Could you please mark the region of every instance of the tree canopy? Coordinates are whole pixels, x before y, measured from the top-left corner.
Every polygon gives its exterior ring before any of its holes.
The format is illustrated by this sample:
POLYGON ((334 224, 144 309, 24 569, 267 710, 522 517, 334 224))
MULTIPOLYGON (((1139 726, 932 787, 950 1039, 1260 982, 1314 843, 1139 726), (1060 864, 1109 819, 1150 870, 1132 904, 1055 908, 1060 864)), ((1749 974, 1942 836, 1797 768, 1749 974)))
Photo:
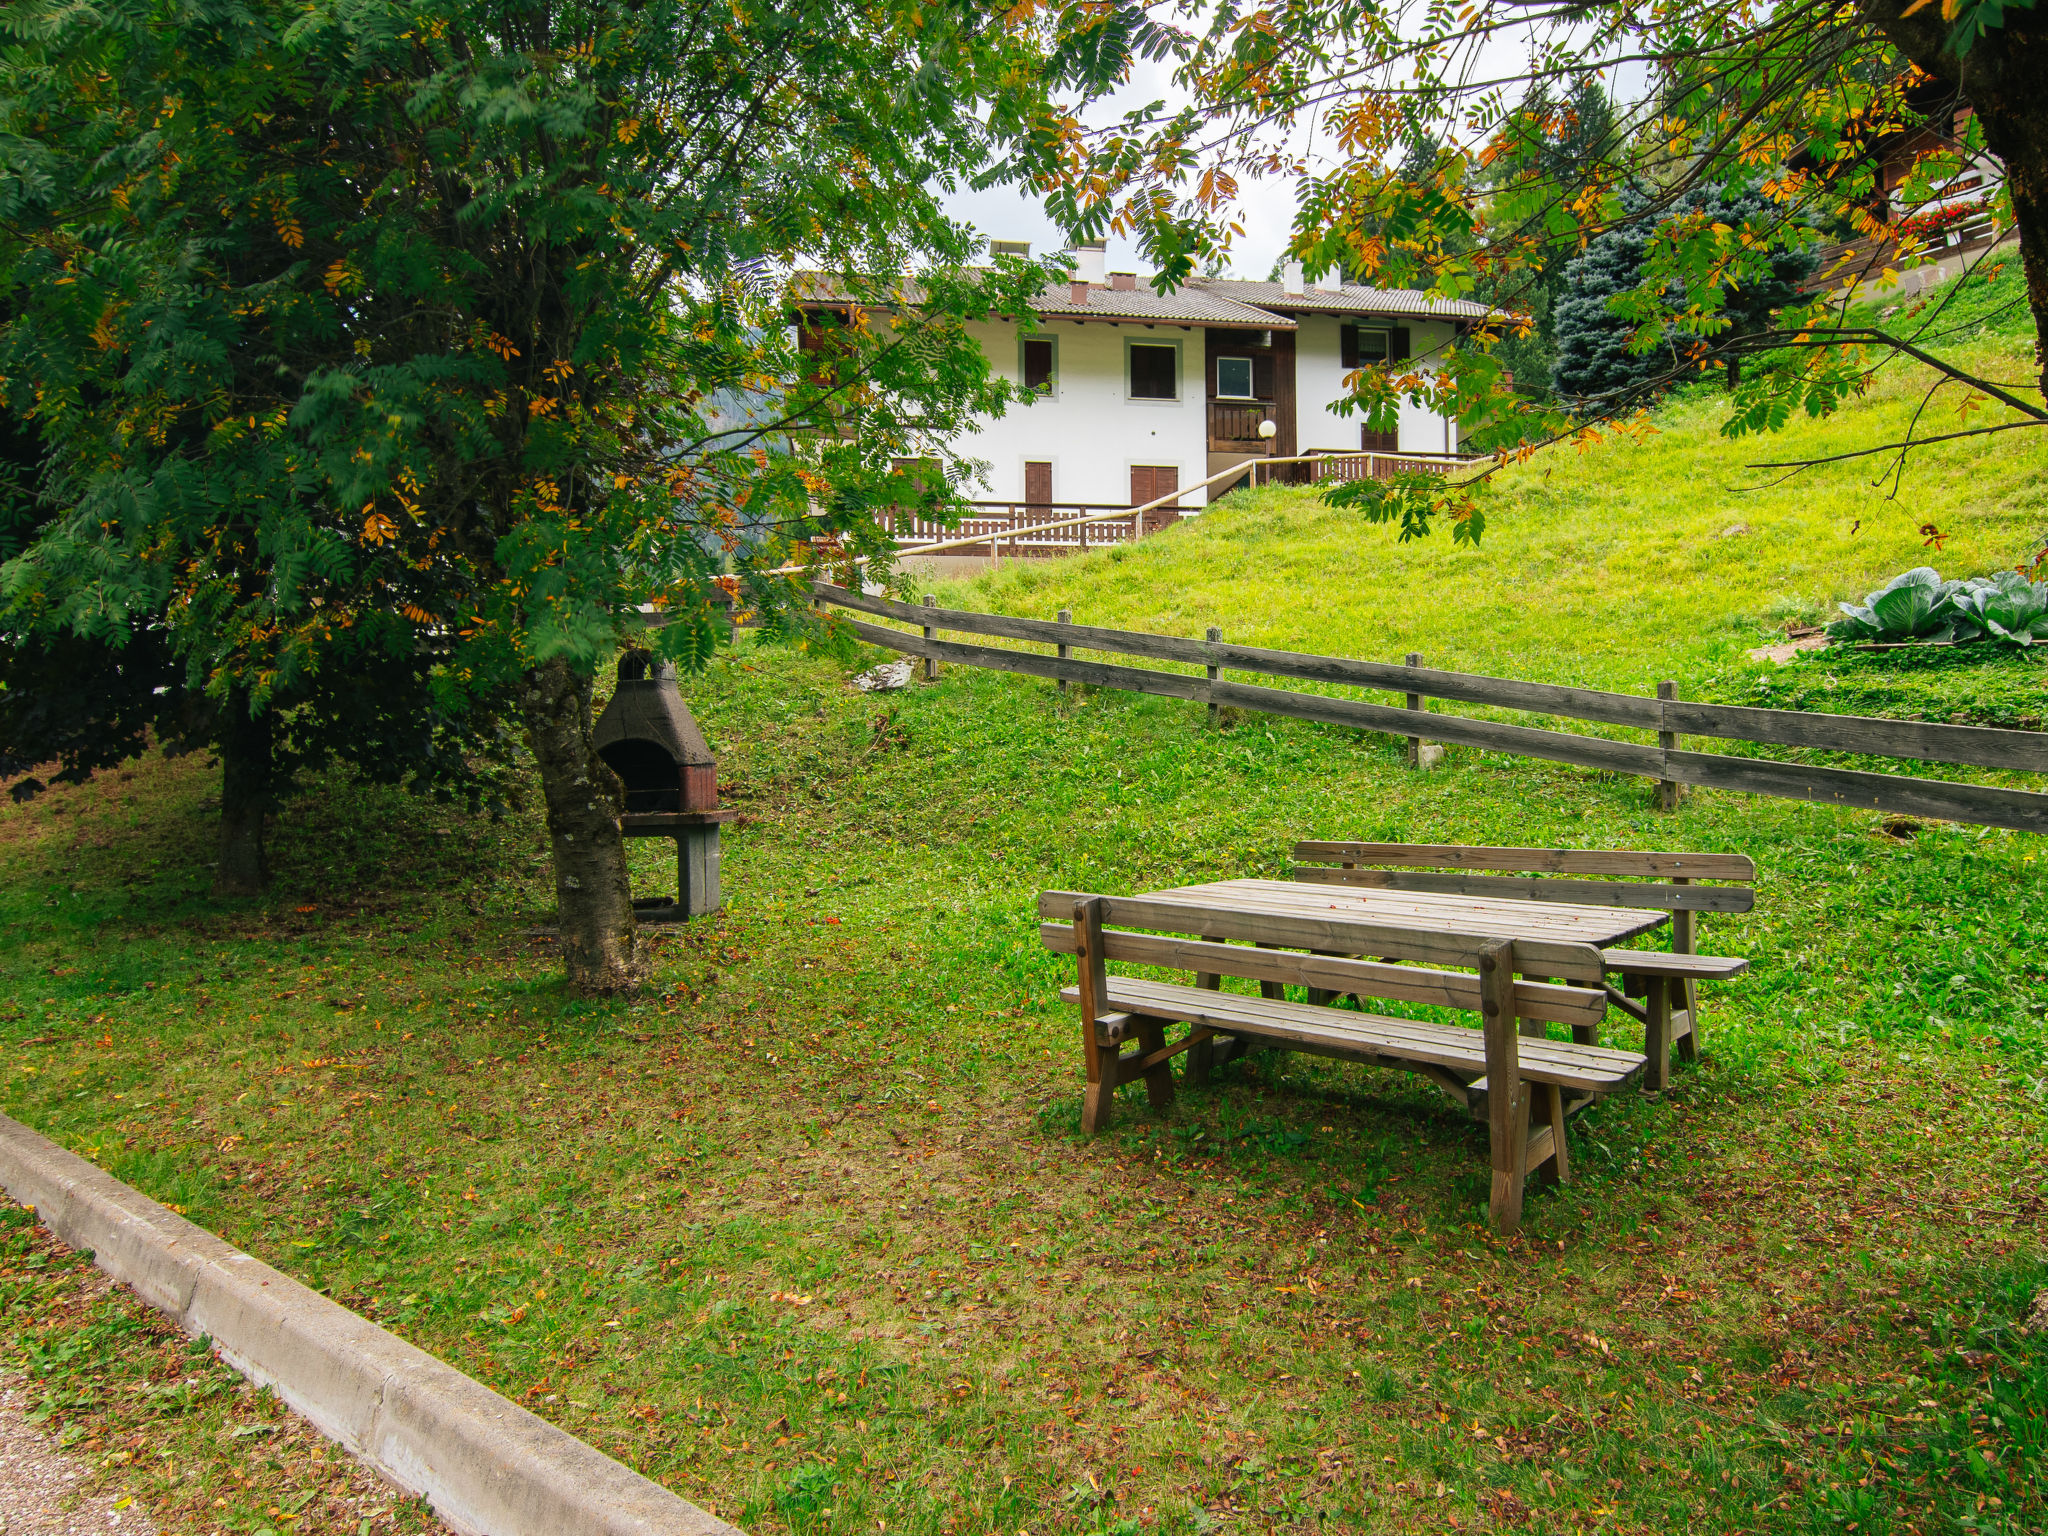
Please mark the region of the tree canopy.
POLYGON ((2006 408, 1978 432, 2048 425, 2038 388, 2008 389, 1928 352, 1939 317, 1904 335, 1849 327, 1833 286, 1787 301, 1768 325, 1742 313, 1742 299, 1781 284, 1786 254, 1888 233, 1883 214, 1934 206, 1992 154, 2003 171, 1982 205, 2018 242, 2048 372, 2048 93, 2048 29, 2039 10, 1998 0, 1805 0, 1761 10, 1740 0, 1552 5, 1485 0, 1466 6, 1378 6, 1354 0, 1281 0, 1281 4, 1133 13, 1130 49, 1172 57, 1187 106, 1142 108, 1096 133, 1073 127, 1060 174, 1045 182, 1057 207, 1080 227, 1127 229, 1156 257, 1169 284, 1232 243, 1240 181, 1250 174, 1294 177, 1301 195, 1291 248, 1312 272, 1340 270, 1383 284, 1490 298, 1504 309, 1500 324, 1447 350, 1434 371, 1361 373, 1356 407, 1378 412, 1399 395, 1455 413, 1481 446, 1519 446, 1623 418, 1668 384, 1748 358, 1726 427, 1738 436, 1834 409, 1887 358, 1909 350, 1956 386, 2006 408), (1639 357, 1664 348, 1669 361, 1577 419, 1511 390, 1504 374, 1558 263, 1639 217, 1651 222, 1636 283, 1612 302, 1639 357), (1574 102, 1590 81, 1607 82, 1614 110, 1592 133, 1574 102), (1901 186, 1882 183, 1880 147, 1905 142, 1913 163, 1901 186), (1410 153, 1417 140, 1442 147, 1420 167, 1410 153), (1301 147, 1310 134, 1331 153, 1314 160, 1301 147))
POLYGON ((790 606, 789 574, 818 552, 883 549, 879 510, 933 493, 893 463, 927 455, 1009 397, 964 326, 989 312, 1018 312, 1046 274, 1024 262, 974 269, 972 235, 942 213, 943 192, 999 163, 1049 164, 1055 89, 1084 96, 1111 83, 1088 16, 979 6, 609 0, 589 4, 201 1, 169 11, 125 0, 84 7, 31 0, 10 10, 0 185, 5 275, 20 311, 0 340, 8 399, 45 436, 48 525, 0 571, 0 594, 22 620, 117 643, 160 614, 213 695, 259 714, 359 650, 429 656, 432 697, 449 712, 506 704, 522 715, 548 797, 570 970, 591 987, 630 986, 637 967, 611 780, 587 742, 594 669, 630 636, 694 665, 720 641, 724 598, 773 612, 790 606), (844 323, 822 337, 791 325, 802 269, 829 272, 844 323))

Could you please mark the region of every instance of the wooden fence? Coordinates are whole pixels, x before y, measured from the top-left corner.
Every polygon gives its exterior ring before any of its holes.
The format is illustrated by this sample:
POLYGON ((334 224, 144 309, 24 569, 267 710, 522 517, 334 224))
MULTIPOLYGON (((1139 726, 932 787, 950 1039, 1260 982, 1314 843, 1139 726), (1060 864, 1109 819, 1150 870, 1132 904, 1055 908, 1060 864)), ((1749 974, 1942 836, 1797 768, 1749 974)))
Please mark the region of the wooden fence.
POLYGON ((1668 682, 1650 697, 1436 670, 1413 664, 1388 664, 1227 644, 1214 629, 1204 641, 993 614, 916 606, 821 583, 813 590, 818 602, 917 627, 916 633, 855 619, 844 620, 864 640, 926 660, 928 676, 941 661, 1205 703, 1213 714, 1224 706, 1532 757, 1659 780, 1672 798, 1681 784, 2048 833, 2048 793, 1853 769, 1681 750, 1680 737, 1693 736, 2040 774, 2048 772, 2048 733, 1682 701, 1668 682), (1429 711, 1427 699, 1448 700, 1656 732, 1657 745, 1429 711), (1393 706, 1230 681, 1229 672, 1338 684, 1406 696, 1404 705, 1393 706), (1076 649, 1199 667, 1197 674, 1073 659, 1076 649), (1052 655, 937 638, 942 630, 1054 646, 1052 655))

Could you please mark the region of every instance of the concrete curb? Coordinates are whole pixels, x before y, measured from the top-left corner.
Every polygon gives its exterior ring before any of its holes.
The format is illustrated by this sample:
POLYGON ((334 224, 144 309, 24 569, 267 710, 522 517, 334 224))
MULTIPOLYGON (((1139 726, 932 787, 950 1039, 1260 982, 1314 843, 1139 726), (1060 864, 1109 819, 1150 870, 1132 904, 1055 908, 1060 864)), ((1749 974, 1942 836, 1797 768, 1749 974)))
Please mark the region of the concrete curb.
POLYGON ((742 1533, 449 1366, 221 1240, 10 1118, 0 1114, 0 1183, 68 1245, 91 1250, 96 1264, 193 1335, 210 1339, 225 1359, 258 1385, 267 1386, 326 1435, 408 1492, 427 1498, 443 1522, 467 1536, 730 1536, 742 1533))

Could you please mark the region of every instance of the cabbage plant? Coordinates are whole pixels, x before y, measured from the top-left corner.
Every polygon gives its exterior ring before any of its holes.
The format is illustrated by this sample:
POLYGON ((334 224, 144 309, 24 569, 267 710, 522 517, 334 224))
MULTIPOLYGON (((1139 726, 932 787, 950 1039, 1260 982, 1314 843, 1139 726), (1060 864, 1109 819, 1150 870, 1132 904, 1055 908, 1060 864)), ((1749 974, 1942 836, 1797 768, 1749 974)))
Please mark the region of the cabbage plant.
POLYGON ((2048 642, 2048 583, 2032 582, 2016 570, 1959 581, 1944 581, 1933 568, 1921 567, 1904 572, 1876 592, 1868 594, 1861 605, 1838 603, 1844 617, 1830 624, 1826 633, 1833 639, 1856 642, 1964 641, 1989 638, 2023 646, 2048 642))
POLYGON ((1958 613, 1977 626, 1984 635, 2025 647, 2048 642, 2048 582, 2032 582, 2017 571, 2003 571, 1994 576, 1970 579, 1952 599, 1958 613))
POLYGON ((1943 580, 1933 568, 1919 567, 1902 573, 1877 591, 1867 595, 1862 605, 1837 604, 1845 617, 1827 626, 1829 637, 1839 640, 1893 642, 1974 638, 1983 631, 1957 608, 1955 599, 1964 584, 1943 580))

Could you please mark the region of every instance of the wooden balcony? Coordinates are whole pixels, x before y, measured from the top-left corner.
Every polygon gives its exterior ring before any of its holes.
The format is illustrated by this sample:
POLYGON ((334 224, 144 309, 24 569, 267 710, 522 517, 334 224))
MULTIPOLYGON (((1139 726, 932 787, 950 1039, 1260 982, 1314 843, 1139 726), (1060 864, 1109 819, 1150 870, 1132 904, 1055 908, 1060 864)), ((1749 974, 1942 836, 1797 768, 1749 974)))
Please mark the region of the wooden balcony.
POLYGON ((1271 419, 1277 423, 1273 401, 1269 400, 1213 400, 1208 403, 1208 451, 1258 453, 1268 452, 1268 441, 1261 437, 1258 429, 1261 423, 1271 419))

